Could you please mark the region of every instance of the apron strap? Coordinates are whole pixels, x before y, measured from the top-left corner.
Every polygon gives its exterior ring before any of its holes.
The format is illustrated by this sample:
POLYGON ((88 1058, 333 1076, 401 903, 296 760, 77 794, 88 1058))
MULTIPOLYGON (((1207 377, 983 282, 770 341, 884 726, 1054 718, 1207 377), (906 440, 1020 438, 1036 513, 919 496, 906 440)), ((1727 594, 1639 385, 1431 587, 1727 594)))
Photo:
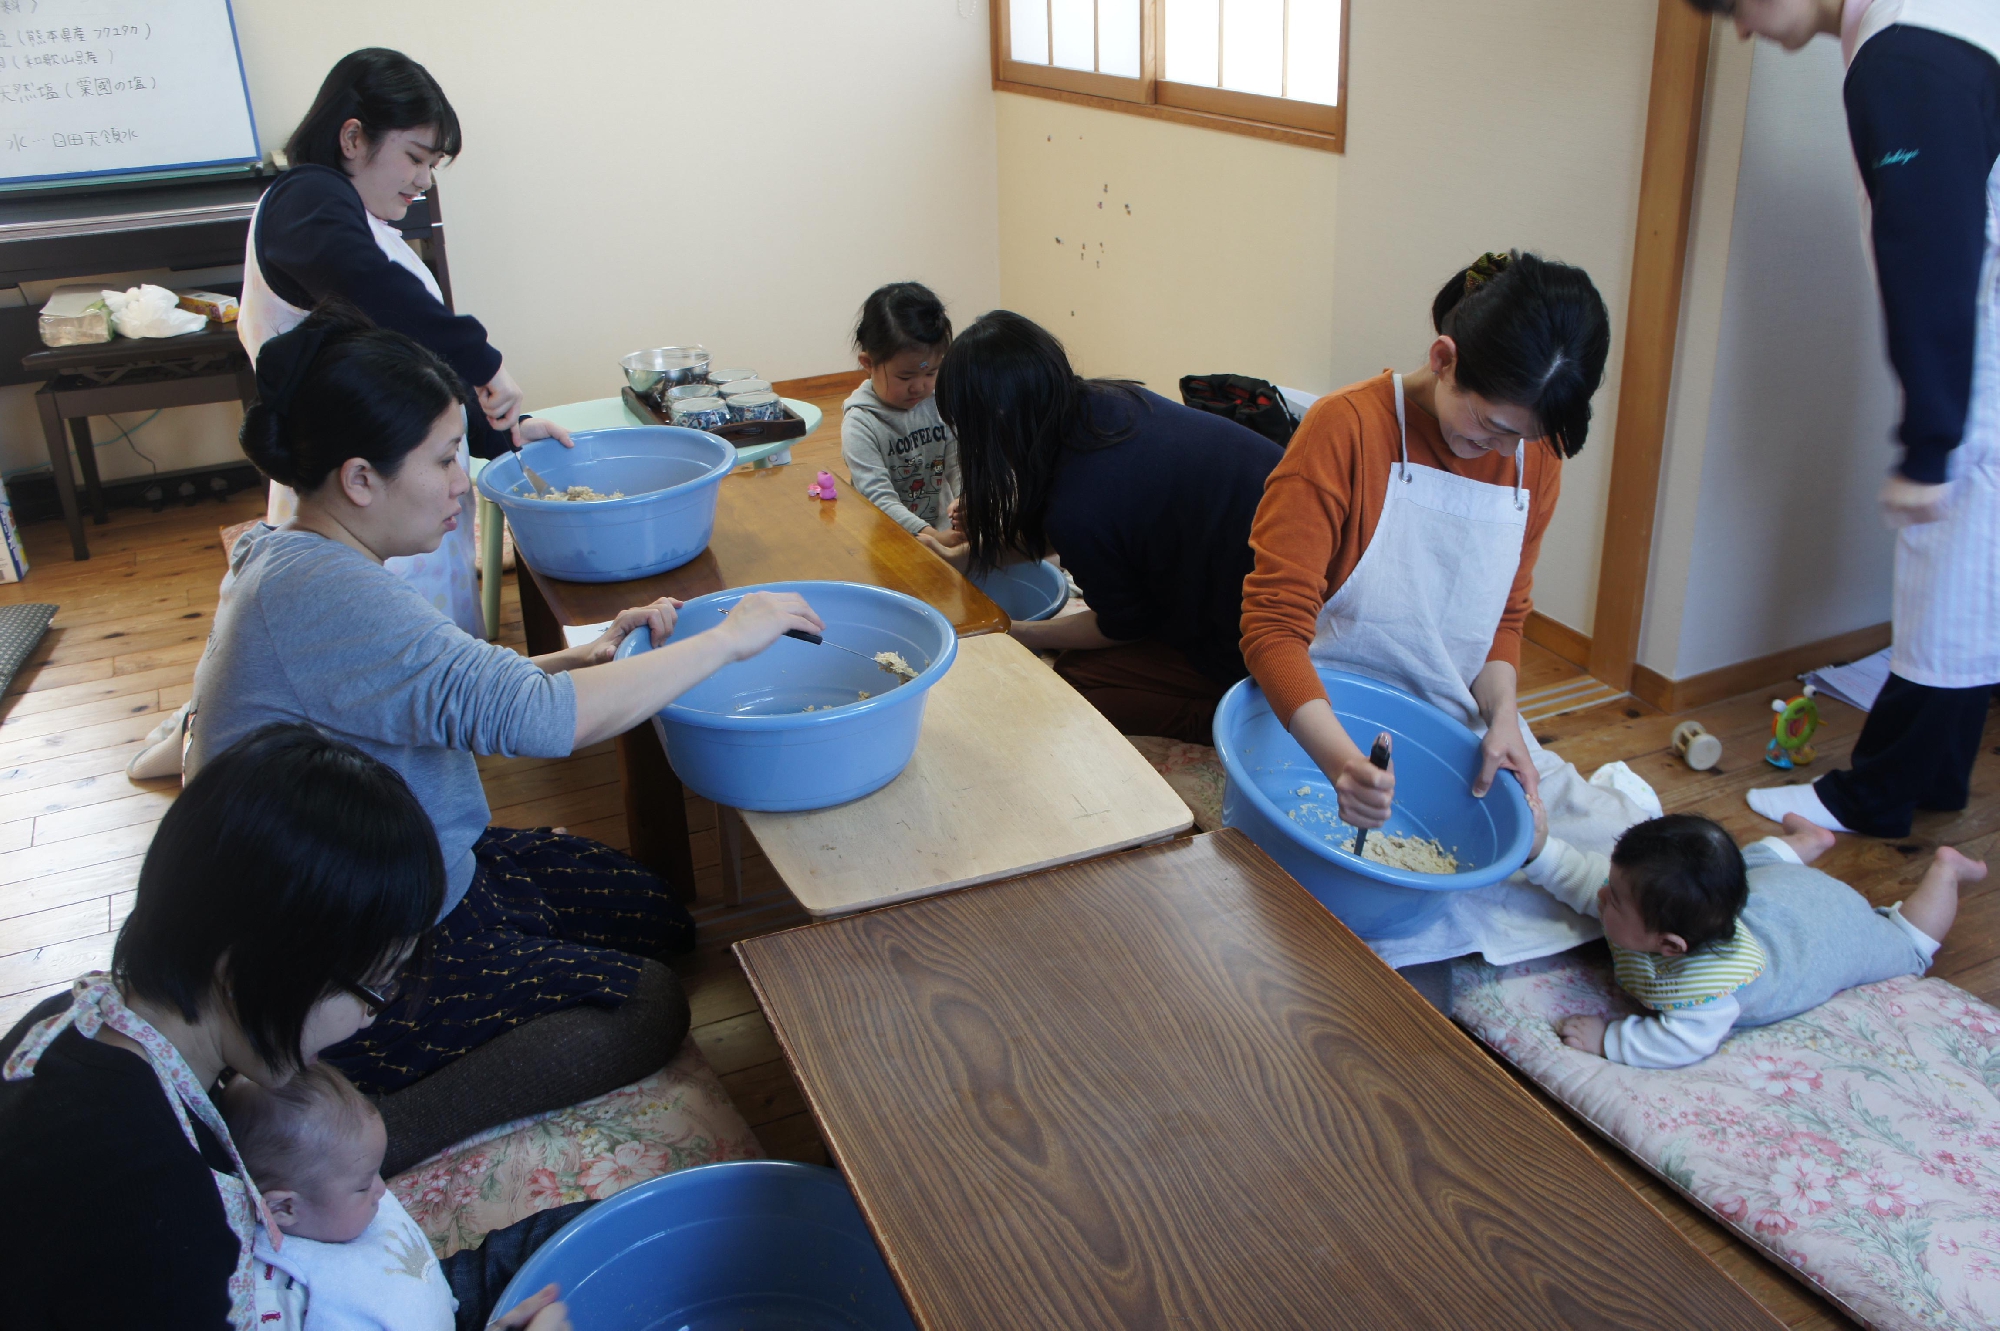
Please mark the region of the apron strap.
POLYGON ((1407 452, 1407 436, 1405 420, 1405 397, 1403 375, 1395 372, 1392 376, 1394 394, 1395 410, 1399 433, 1401 478, 1407 483, 1409 479, 1407 452))
POLYGON ((1514 452, 1515 474, 1513 490, 1515 507, 1518 512, 1525 508, 1522 496, 1522 486, 1524 482, 1524 439, 1517 437, 1517 444, 1514 452))

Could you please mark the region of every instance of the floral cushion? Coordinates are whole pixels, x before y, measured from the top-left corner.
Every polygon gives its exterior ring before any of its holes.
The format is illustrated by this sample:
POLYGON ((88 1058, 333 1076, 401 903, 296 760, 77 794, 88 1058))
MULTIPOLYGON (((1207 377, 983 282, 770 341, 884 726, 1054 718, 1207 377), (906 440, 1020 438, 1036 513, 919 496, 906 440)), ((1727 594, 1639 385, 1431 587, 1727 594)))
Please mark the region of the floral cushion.
POLYGON ((1200 832, 1213 832, 1223 827, 1221 813, 1225 775, 1215 750, 1211 747, 1180 742, 1165 737, 1130 737, 1131 742, 1187 805, 1200 832))
POLYGON ((762 1149, 690 1039, 667 1067, 629 1086, 545 1116, 505 1124, 452 1147, 387 1183, 443 1257, 479 1243, 485 1235, 542 1210, 586 1199, 602 1199, 648 1179, 691 1166, 762 1156, 762 1149))
POLYGON ((1942 980, 1907 977, 1846 991, 1815 1010, 1769 1027, 1737 1031, 1709 1060, 1673 1071, 1633 1069, 1564 1047, 1552 1023, 1576 1012, 1621 1018, 1636 1009, 1615 987, 1603 949, 1587 949, 1500 968, 1469 958, 1455 964, 1455 1018, 1613 1143, 1871 1327, 1969 1330, 2000 1326, 2000 1012, 1942 980))

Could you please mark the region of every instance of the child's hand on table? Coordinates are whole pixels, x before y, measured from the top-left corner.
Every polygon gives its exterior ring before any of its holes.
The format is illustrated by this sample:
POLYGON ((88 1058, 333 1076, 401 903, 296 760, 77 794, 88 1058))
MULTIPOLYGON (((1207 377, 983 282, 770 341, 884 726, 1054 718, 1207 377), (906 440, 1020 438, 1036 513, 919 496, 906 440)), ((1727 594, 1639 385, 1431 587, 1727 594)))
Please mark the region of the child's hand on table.
POLYGON ((927 527, 919 534, 920 538, 928 538, 946 549, 956 549, 969 545, 969 538, 961 531, 953 529, 942 529, 927 527))
POLYGON ((1555 1029, 1566 1046, 1600 1057, 1604 1057, 1604 1040, 1607 1024, 1604 1019, 1593 1015, 1577 1014, 1564 1018, 1556 1023, 1555 1029))
POLYGON ((602 635, 585 649, 584 665, 596 665, 611 661, 618 647, 636 628, 647 627, 655 647, 663 644, 672 631, 681 602, 672 598, 662 597, 647 605, 628 609, 620 613, 602 635))
POLYGON ((963 536, 958 534, 958 542, 948 545, 942 538, 943 534, 927 531, 917 535, 917 540, 939 557, 962 573, 966 570, 969 560, 969 544, 963 536))
POLYGON ((963 498, 958 498, 953 501, 948 510, 947 516, 950 528, 954 532, 962 533, 964 529, 963 504, 963 498))

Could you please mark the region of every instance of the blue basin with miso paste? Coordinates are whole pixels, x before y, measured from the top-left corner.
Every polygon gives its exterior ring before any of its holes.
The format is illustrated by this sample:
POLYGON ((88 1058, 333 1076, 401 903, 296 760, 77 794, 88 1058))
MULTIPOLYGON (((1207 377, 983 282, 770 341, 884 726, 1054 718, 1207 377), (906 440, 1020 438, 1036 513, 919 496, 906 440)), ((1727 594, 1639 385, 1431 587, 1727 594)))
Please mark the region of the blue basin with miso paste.
POLYGON ((1465 867, 1451 875, 1420 874, 1358 857, 1341 847, 1355 832, 1339 820, 1333 785, 1279 722, 1253 678, 1240 681, 1223 697, 1214 722, 1214 741, 1226 775, 1222 821, 1244 832, 1364 940, 1394 938, 1417 932, 1443 912, 1452 893, 1484 887, 1505 879, 1527 861, 1534 823, 1522 789, 1513 772, 1501 771, 1483 801, 1470 793, 1480 768, 1480 738, 1446 713, 1393 686, 1356 674, 1323 668, 1318 671, 1341 724, 1364 751, 1383 730, 1392 734, 1396 784, 1393 814, 1381 832, 1435 839, 1465 867))
POLYGON ((725 440, 703 431, 665 425, 574 431, 572 449, 553 439, 538 440, 488 463, 476 482, 480 495, 502 509, 521 554, 537 572, 568 582, 611 582, 651 576, 690 562, 708 546, 716 517, 719 484, 736 464, 736 449, 725 440), (581 485, 622 498, 575 502, 539 499, 522 468, 531 466, 554 491, 581 485))
POLYGON ((574 1326, 598 1331, 915 1331, 911 1316, 847 1186, 835 1170, 794 1162, 752 1159, 694 1167, 643 1182, 583 1212, 531 1255, 503 1292, 494 1310, 505 1312, 552 1282, 559 1286, 574 1326))
MULTIPOLYGON (((914 755, 929 689, 949 670, 957 652, 957 633, 941 613, 920 600, 885 588, 833 581, 796 581, 736 588, 695 598, 681 607, 670 643, 713 629, 746 594, 758 591, 802 594, 825 624, 822 646, 783 637, 757 656, 724 667, 668 704, 654 719, 671 765, 685 786, 722 805, 757 811, 796 811, 828 807, 864 797, 895 779, 914 755), (896 676, 831 644, 852 649, 864 658, 895 651, 918 674, 900 685, 896 676)), ((652 650, 650 631, 641 628, 620 644, 618 660, 652 650)))

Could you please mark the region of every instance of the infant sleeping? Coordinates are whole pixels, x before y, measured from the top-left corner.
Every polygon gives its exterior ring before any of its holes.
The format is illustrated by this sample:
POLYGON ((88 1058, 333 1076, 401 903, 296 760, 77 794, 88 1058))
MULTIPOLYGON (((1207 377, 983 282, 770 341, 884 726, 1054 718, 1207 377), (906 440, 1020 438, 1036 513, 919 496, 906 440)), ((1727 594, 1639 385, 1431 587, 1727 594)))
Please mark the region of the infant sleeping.
POLYGON ((1565 1044, 1633 1067, 1668 1068, 1689 1065, 1712 1055, 1733 1027, 1767 1025, 1807 1011, 1844 989, 1926 971, 1956 917, 1959 882, 1983 879, 1986 865, 1941 847, 1917 889, 1904 901, 1878 910, 1847 885, 1807 865, 1834 844, 1834 835, 1794 814, 1786 816, 1784 837, 1767 837, 1740 851, 1720 824, 1696 815, 1673 815, 1634 825, 1620 839, 1610 855, 1586 854, 1549 835, 1537 805, 1535 855, 1524 871, 1530 880, 1580 913, 1601 918, 1620 987, 1651 1013, 1612 1022, 1582 1014, 1557 1024, 1565 1044))
POLYGON ((220 1104, 230 1131, 284 1241, 275 1251, 260 1230, 254 1256, 305 1293, 303 1324, 307 1331, 452 1331, 457 1303, 427 1239, 379 1176, 387 1139, 381 1115, 341 1073, 326 1064, 313 1064, 273 1091, 239 1077, 224 1090, 220 1104))

